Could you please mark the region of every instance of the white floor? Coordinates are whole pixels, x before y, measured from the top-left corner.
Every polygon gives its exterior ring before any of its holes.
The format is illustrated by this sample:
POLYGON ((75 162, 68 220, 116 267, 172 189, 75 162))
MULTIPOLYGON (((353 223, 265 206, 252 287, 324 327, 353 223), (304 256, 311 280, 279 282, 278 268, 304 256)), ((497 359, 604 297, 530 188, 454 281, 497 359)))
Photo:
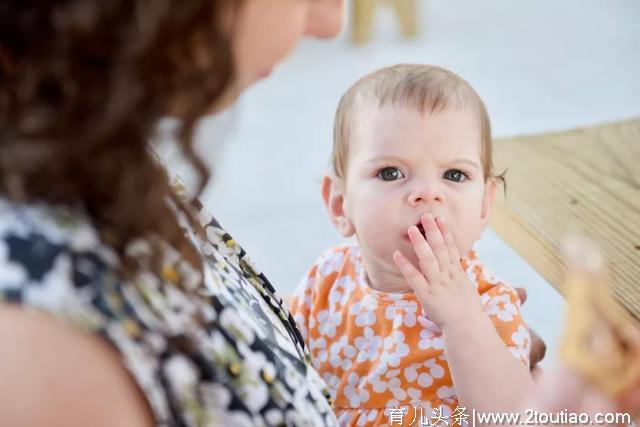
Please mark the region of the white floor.
MULTIPOLYGON (((247 92, 236 106, 218 118, 204 122, 198 138, 199 148, 215 170, 213 180, 202 196, 204 203, 244 247, 281 293, 289 294, 318 254, 325 248, 341 241, 326 217, 319 193, 319 181, 329 160, 333 113, 340 95, 358 77, 378 67, 401 62, 436 63, 457 72, 477 89, 489 108, 496 136, 527 134, 594 124, 640 115, 640 0, 433 0, 421 0, 421 35, 410 42, 399 37, 392 14, 385 12, 378 16, 376 35, 368 46, 357 49, 344 36, 331 42, 305 41, 271 78, 247 92)), ((476 247, 484 260, 497 275, 508 283, 528 288, 530 298, 524 309, 525 319, 545 338, 550 348, 548 360, 553 359, 562 330, 563 298, 489 229, 476 247)))

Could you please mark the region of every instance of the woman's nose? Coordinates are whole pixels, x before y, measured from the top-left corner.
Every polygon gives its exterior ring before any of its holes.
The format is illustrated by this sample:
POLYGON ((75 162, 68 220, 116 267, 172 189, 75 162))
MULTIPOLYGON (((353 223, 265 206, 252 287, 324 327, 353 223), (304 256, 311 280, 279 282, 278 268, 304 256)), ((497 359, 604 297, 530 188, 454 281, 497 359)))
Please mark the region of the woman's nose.
POLYGON ((423 203, 428 204, 441 204, 444 200, 444 196, 442 192, 438 186, 431 184, 421 185, 417 187, 409 194, 408 199, 408 203, 413 206, 416 206, 423 203))
POLYGON ((305 31, 306 35, 319 38, 331 38, 336 36, 342 28, 344 17, 344 0, 311 0, 310 2, 305 31))

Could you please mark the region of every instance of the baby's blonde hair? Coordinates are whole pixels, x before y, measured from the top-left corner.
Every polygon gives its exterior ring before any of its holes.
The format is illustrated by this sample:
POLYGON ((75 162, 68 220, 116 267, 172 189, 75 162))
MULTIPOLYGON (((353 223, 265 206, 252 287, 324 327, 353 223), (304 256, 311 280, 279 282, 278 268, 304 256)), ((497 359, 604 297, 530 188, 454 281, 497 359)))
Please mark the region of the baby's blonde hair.
POLYGON ((350 87, 340 100, 335 116, 332 161, 333 171, 338 178, 345 178, 348 164, 349 145, 358 115, 365 106, 374 105, 380 108, 389 104, 414 108, 422 113, 437 113, 450 108, 469 108, 477 114, 481 135, 481 160, 484 180, 489 178, 503 180, 503 174, 498 176, 493 174, 491 131, 490 121, 484 104, 473 88, 457 74, 437 66, 413 64, 400 64, 380 69, 363 77, 350 87))

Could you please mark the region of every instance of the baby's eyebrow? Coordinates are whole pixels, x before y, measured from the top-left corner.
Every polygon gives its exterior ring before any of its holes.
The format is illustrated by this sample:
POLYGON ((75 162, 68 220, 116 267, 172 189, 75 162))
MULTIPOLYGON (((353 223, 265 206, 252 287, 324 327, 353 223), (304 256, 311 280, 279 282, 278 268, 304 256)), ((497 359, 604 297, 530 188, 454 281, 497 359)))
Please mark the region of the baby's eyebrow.
POLYGON ((477 162, 462 158, 456 158, 451 161, 451 162, 460 163, 464 163, 476 169, 480 169, 480 165, 477 162))
POLYGON ((387 155, 382 155, 384 156, 379 156, 373 157, 367 160, 367 163, 372 164, 384 162, 395 162, 395 163, 404 161, 400 157, 387 155))

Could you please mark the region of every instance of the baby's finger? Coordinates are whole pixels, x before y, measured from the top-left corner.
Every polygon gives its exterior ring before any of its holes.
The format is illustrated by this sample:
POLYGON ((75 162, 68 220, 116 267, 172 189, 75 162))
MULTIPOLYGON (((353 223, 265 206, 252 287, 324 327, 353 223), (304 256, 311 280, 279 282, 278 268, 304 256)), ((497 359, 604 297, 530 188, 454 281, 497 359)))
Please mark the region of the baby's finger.
POLYGON ((459 266, 461 258, 458 249, 453 233, 449 229, 445 219, 441 216, 436 219, 436 222, 442 235, 449 255, 450 263, 455 266, 459 266))
POLYGON ((449 270, 450 260, 446 244, 439 228, 431 214, 426 214, 421 217, 421 222, 425 231, 425 237, 439 265, 439 271, 444 272, 449 270))
POLYGON ((394 262, 402 274, 409 287, 415 292, 419 299, 426 295, 429 285, 426 279, 422 273, 403 255, 398 251, 393 252, 393 258, 394 262))
POLYGON ((418 259, 420 269, 428 282, 431 283, 435 283, 439 282, 440 272, 440 268, 437 260, 431 248, 416 226, 412 226, 408 231, 408 234, 413 247, 418 259))

